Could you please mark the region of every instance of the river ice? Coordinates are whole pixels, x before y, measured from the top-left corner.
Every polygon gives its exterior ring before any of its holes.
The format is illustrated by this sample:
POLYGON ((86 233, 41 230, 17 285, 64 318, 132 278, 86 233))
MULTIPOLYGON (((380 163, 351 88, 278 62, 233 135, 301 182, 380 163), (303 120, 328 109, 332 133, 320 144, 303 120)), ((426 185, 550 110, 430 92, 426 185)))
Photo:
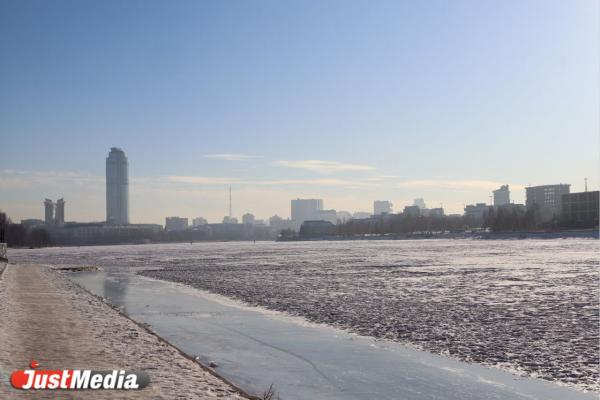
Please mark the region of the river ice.
POLYGON ((209 243, 73 248, 13 251, 9 256, 14 261, 139 268, 145 276, 183 283, 260 306, 303 317, 310 321, 331 325, 364 335, 394 340, 435 353, 506 369, 514 373, 555 381, 582 389, 599 390, 599 274, 598 240, 564 239, 560 240, 467 240, 367 241, 276 243, 209 243))

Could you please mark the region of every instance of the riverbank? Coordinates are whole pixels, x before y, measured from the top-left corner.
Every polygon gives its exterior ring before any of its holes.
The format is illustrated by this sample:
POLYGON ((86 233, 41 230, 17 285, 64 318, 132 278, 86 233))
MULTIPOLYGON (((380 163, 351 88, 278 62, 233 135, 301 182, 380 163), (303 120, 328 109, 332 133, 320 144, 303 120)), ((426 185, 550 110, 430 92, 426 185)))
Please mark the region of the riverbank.
POLYGON ((600 239, 600 232, 596 229, 587 229, 584 230, 533 231, 497 232, 474 231, 476 232, 425 232, 403 233, 372 234, 352 235, 333 235, 313 237, 306 237, 296 236, 292 237, 278 238, 277 241, 282 242, 307 241, 344 241, 367 240, 377 241, 380 240, 409 240, 432 239, 449 239, 498 240, 544 239, 566 239, 573 238, 596 239, 600 239))
POLYGON ((27 368, 31 359, 35 359, 42 369, 83 369, 104 370, 121 369, 146 371, 150 376, 151 384, 141 391, 118 392, 118 397, 124 399, 144 399, 148 398, 165 399, 185 398, 210 399, 243 399, 247 398, 237 389, 186 357, 175 348, 73 283, 57 272, 39 265, 8 264, 0 277, 0 369, 1 373, 0 398, 6 399, 35 398, 74 398, 107 399, 115 398, 115 391, 97 391, 75 392, 62 391, 32 392, 17 391, 10 386, 9 379, 13 370, 27 368))

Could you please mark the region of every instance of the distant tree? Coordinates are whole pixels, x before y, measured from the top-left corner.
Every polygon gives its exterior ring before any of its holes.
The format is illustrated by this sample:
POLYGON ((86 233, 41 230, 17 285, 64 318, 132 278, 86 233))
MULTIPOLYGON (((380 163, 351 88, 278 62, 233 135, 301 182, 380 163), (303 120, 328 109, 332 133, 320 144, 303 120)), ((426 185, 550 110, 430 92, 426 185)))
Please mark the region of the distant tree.
POLYGON ((290 229, 283 229, 279 232, 278 236, 281 238, 286 239, 290 239, 295 237, 296 236, 296 232, 294 230, 290 229))
POLYGON ((33 228, 28 235, 27 245, 30 247, 45 247, 51 245, 51 240, 49 232, 44 228, 33 228))
POLYGON ((1 211, 0 212, 0 243, 5 243, 6 241, 6 231, 9 221, 5 213, 1 211))
POLYGON ((24 226, 20 224, 11 224, 9 223, 6 228, 6 235, 7 245, 10 247, 23 247, 27 246, 27 234, 26 230, 24 226))

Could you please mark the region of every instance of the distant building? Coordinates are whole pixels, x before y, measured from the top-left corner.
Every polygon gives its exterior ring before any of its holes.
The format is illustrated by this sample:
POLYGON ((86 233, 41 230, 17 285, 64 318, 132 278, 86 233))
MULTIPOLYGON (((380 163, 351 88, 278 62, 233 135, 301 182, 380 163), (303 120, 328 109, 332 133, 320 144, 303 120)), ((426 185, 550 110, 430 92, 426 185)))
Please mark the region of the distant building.
POLYGON ((542 222, 548 222, 555 218, 559 217, 562 211, 562 196, 570 192, 570 184, 557 184, 555 185, 548 185, 529 187, 526 188, 526 204, 527 210, 537 206, 539 212, 539 216, 542 222))
POLYGON ((255 221, 255 217, 254 215, 250 213, 247 213, 242 216, 242 223, 244 224, 248 224, 253 225, 255 221))
POLYGON ((107 223, 117 225, 125 225, 129 223, 129 193, 128 170, 128 160, 123 150, 119 148, 113 147, 110 151, 109 155, 106 159, 106 219, 107 223))
POLYGON ((279 215, 275 215, 269 218, 269 226, 276 232, 278 232, 285 229, 294 229, 294 224, 292 220, 288 219, 284 219, 278 216, 279 215))
POLYGON ((370 213, 366 212, 362 212, 358 211, 360 212, 356 212, 352 214, 353 219, 367 219, 371 217, 373 215, 370 213))
POLYGON ((63 198, 62 198, 58 200, 57 201, 55 207, 55 225, 58 227, 63 227, 65 223, 65 202, 63 198))
POLYGON ((374 215, 384 214, 391 214, 393 205, 390 201, 385 201, 375 200, 373 204, 374 215))
POLYGON ((431 210, 427 208, 420 208, 419 210, 419 214, 422 216, 426 217, 430 216, 430 212, 431 210))
POLYGON ((22 219, 20 224, 27 228, 31 228, 40 226, 44 225, 44 221, 40 219, 22 219))
POLYGON ((166 217, 165 222, 165 230, 168 231, 175 231, 186 230, 188 227, 188 218, 177 217, 175 216, 173 217, 166 217))
POLYGON ((67 222, 63 229, 55 230, 51 232, 51 236, 54 243, 62 245, 80 245, 103 244, 134 243, 147 243, 153 239, 156 239, 162 230, 162 226, 157 224, 139 224, 117 225, 108 225, 103 222, 81 223, 67 222))
POLYGON ((337 222, 337 214, 336 210, 331 209, 329 210, 321 210, 317 211, 314 217, 318 220, 322 220, 325 221, 333 223, 331 224, 336 224, 337 222))
POLYGON ((269 225, 272 226, 279 224, 280 222, 284 220, 283 218, 277 215, 273 215, 273 216, 269 218, 269 225))
POLYGON ((427 208, 423 198, 418 198, 414 200, 413 205, 418 207, 422 210, 427 208))
POLYGON ((304 221, 317 219, 317 213, 323 209, 323 199, 297 199, 295 200, 291 200, 291 218, 297 226, 298 228, 304 221))
POLYGON ((50 226, 54 225, 54 204, 51 199, 46 198, 44 201, 45 219, 44 219, 46 226, 50 226))
POLYGON ((500 206, 511 203, 510 202, 510 193, 509 186, 507 185, 503 185, 498 189, 493 191, 493 198, 494 200, 493 205, 496 206, 500 206))
POLYGON ((299 233, 300 237, 311 238, 317 238, 326 236, 331 235, 335 232, 335 228, 334 224, 328 221, 318 220, 313 221, 306 221, 302 223, 299 233))
POLYGON ((562 211, 561 220, 564 225, 575 227, 597 227, 599 223, 599 191, 592 191, 590 192, 586 192, 563 194, 562 197, 562 211))
POLYGON ((506 212, 513 212, 513 211, 525 213, 526 211, 526 206, 523 204, 508 203, 494 208, 501 209, 506 212))
POLYGON ((59 199, 56 203, 53 203, 52 200, 46 198, 44 202, 44 223, 49 227, 63 227, 65 222, 64 220, 65 212, 65 202, 63 198, 59 199))
POLYGON ((342 223, 348 221, 352 219, 352 215, 350 212, 344 211, 337 211, 337 220, 342 223))
POLYGON ((197 217, 192 220, 192 224, 194 227, 206 225, 208 222, 205 218, 201 217, 197 217))
POLYGON ((412 206, 405 206, 403 213, 403 214, 413 216, 419 216, 420 214, 420 210, 418 206, 414 205, 412 206))
POLYGON ((222 223, 225 224, 238 224, 238 219, 234 217, 229 216, 225 216, 222 223))
MULTIPOLYGON (((428 216, 435 217, 443 217, 444 215, 444 209, 440 207, 441 208, 433 208, 428 210, 428 216)), ((423 211, 422 209, 421 211, 423 211)))
POLYGON ((475 205, 467 205, 464 210, 465 211, 464 215, 470 225, 474 227, 482 226, 484 220, 486 216, 489 211, 489 206, 485 203, 478 203, 475 205))

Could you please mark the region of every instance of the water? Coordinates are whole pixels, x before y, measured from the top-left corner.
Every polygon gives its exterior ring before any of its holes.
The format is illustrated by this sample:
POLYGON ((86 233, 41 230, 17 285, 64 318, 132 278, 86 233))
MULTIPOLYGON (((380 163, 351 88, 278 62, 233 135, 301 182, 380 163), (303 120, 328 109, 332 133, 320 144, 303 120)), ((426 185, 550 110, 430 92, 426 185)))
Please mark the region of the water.
MULTIPOLYGON (((113 294, 111 301, 125 305, 128 311, 158 326, 170 327, 162 332, 193 353, 216 358, 250 331, 256 347, 275 346, 274 360, 280 360, 282 349, 312 361, 325 349, 335 348, 344 354, 344 346, 336 347, 332 343, 359 342, 348 339, 333 339, 314 354, 306 350, 320 340, 313 327, 269 328, 264 332, 247 326, 247 322, 259 317, 242 318, 246 325, 228 328, 231 336, 226 347, 211 342, 217 353, 192 345, 194 332, 205 332, 199 326, 222 324, 223 318, 209 312, 214 304, 207 304, 201 318, 192 310, 178 309, 167 317, 173 296, 164 304, 151 304, 141 313, 133 308, 131 282, 157 282, 126 274, 142 268, 165 268, 145 275, 189 284, 247 302, 376 337, 382 337, 467 361, 495 365, 516 373, 556 380, 576 387, 594 389, 598 375, 598 273, 597 240, 566 240, 489 241, 449 240, 382 242, 242 243, 130 246, 36 250, 11 253, 13 259, 78 265, 89 264, 105 266, 109 279, 99 278, 104 282, 122 282, 115 285, 129 287, 120 300, 113 294), (172 318, 188 322, 163 322, 172 318), (301 334, 299 328, 312 330, 301 334)), ((392 389, 416 388, 398 379, 407 376, 390 367, 383 370, 396 373, 389 377, 376 367, 387 363, 369 353, 347 363, 341 355, 333 366, 346 374, 340 387, 353 393, 361 388, 384 387, 378 398, 395 398, 392 389), (376 384, 368 385, 354 377, 349 365, 369 365, 376 373, 368 374, 368 380, 377 375, 376 384), (356 389, 347 385, 352 381, 361 382, 356 389)), ((255 349, 250 362, 235 361, 236 355, 220 367, 220 373, 232 372, 234 381, 268 383, 266 379, 240 374, 246 367, 256 370, 268 350, 255 349)), ((436 382, 451 388, 453 380, 444 378, 439 369, 420 366, 422 371, 431 370, 436 382)), ((386 343, 384 353, 402 366, 407 357, 390 356, 395 343, 378 341, 370 344, 386 343)), ((279 361, 266 361, 266 375, 285 370, 279 361)), ((147 292, 140 297, 140 304, 153 296, 147 292)), ((325 386, 316 376, 315 385, 322 391, 325 386)), ((291 381, 279 378, 276 382, 285 387, 291 381)), ((432 399, 437 391, 425 386, 432 399)), ((224 313, 234 325, 241 322, 224 313)), ((102 291, 110 290, 111 285, 102 283, 102 291)), ((463 364, 450 369, 466 370, 463 364)), ((325 359, 335 356, 328 349, 325 359)), ((448 358, 438 357, 434 365, 448 358)), ((419 373, 416 381, 427 376, 419 373)))

